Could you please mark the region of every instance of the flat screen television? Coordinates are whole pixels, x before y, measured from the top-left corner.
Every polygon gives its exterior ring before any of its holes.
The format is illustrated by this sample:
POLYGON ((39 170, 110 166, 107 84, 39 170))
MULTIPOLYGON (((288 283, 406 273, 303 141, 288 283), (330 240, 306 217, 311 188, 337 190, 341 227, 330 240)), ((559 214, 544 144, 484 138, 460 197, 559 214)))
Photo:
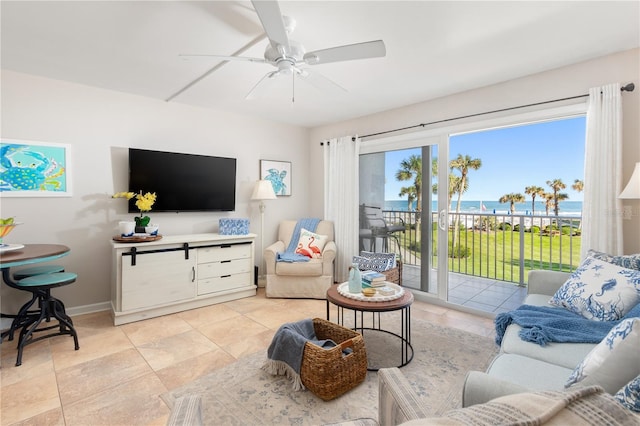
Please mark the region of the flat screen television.
MULTIPOLYGON (((136 192, 155 192, 157 196, 152 212, 235 211, 236 173, 236 158, 231 158, 129 148, 129 191, 136 192)), ((139 212, 135 205, 135 198, 129 201, 129 212, 139 212)))

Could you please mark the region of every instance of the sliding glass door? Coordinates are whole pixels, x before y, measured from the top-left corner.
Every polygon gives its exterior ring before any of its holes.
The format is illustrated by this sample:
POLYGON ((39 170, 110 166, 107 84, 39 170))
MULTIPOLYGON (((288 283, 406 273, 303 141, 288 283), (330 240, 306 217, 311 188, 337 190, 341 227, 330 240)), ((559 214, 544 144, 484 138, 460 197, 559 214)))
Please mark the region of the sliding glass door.
POLYGON ((585 127, 584 106, 576 104, 551 110, 533 112, 515 116, 362 142, 360 161, 360 206, 372 210, 384 222, 375 226, 361 218, 361 250, 394 252, 403 263, 403 285, 420 292, 423 296, 477 311, 496 313, 516 308, 526 293, 526 279, 529 269, 572 270, 579 262, 582 177, 585 127), (380 225, 394 232, 380 232, 380 225))
POLYGON ((403 149, 387 150, 360 154, 360 205, 361 209, 360 232, 360 249, 367 251, 384 251, 396 253, 397 258, 403 263, 402 281, 404 286, 440 297, 446 297, 446 277, 438 278, 439 271, 438 258, 446 258, 446 254, 438 254, 438 250, 446 250, 446 244, 438 244, 438 239, 447 234, 438 232, 438 206, 440 201, 437 196, 438 168, 437 164, 439 151, 438 142, 447 139, 431 138, 424 138, 420 141, 422 146, 403 149))

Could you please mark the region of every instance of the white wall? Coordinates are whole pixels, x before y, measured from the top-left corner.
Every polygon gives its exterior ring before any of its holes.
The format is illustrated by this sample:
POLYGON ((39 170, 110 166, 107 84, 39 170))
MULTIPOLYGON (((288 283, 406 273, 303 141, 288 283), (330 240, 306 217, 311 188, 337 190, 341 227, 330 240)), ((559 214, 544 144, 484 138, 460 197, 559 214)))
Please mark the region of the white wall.
MULTIPOLYGON (((127 190, 127 147, 133 147, 237 158, 236 212, 227 213, 150 213, 153 222, 159 223, 163 234, 185 234, 217 231, 219 217, 248 217, 251 221, 251 232, 260 234, 260 217, 256 203, 249 201, 254 183, 258 179, 260 159, 292 161, 293 195, 268 202, 265 217, 265 246, 275 241, 277 224, 282 219, 310 216, 308 179, 301 171, 306 170, 309 157, 309 145, 301 142, 309 137, 306 129, 228 113, 198 108, 17 73, 3 70, 1 78, 1 137, 5 138, 70 144, 73 196, 62 198, 1 198, 1 217, 15 216, 24 224, 13 231, 7 242, 66 244, 72 249, 70 255, 57 261, 80 276, 75 284, 55 290, 68 307, 103 307, 110 297, 111 236, 115 235, 118 221, 132 218, 124 200, 109 198, 114 192, 127 190)), ((2 312, 14 312, 23 298, 22 292, 1 285, 2 312)), ((262 260, 257 237, 256 261, 262 260)))
MULTIPOLYGON (((636 162, 640 161, 640 49, 628 51, 565 67, 438 99, 335 124, 314 128, 310 134, 310 156, 317 159, 321 154, 320 140, 348 135, 365 135, 445 119, 579 95, 588 93, 589 88, 615 82, 623 84, 634 82, 636 86, 635 92, 623 92, 623 175, 625 184, 629 179, 636 162)), ((622 204, 632 206, 634 213, 632 220, 624 221, 625 253, 640 253, 640 200, 627 200, 622 204)), ((313 211, 323 211, 323 198, 311 199, 313 211)), ((310 183, 312 192, 322 191, 322 178, 310 183)), ((508 114, 503 113, 464 120, 470 122, 508 114)), ((521 113, 526 110, 515 110, 511 114, 521 113)))
MULTIPOLYGON (((70 144, 72 149, 73 196, 68 198, 1 198, 0 217, 15 216, 24 224, 12 232, 10 242, 66 244, 72 248, 71 255, 59 261, 69 270, 79 273, 79 282, 55 291, 69 307, 103 307, 109 299, 111 248, 110 242, 118 221, 131 218, 124 201, 110 198, 112 192, 126 190, 126 147, 132 147, 234 157, 238 158, 237 193, 236 211, 231 214, 200 213, 178 214, 151 212, 152 220, 160 224, 162 234, 216 232, 219 217, 250 217, 252 232, 259 233, 259 215, 256 204, 249 202, 253 183, 258 177, 259 159, 292 161, 293 195, 268 202, 265 220, 265 245, 275 240, 277 224, 281 219, 323 215, 323 178, 309 179, 301 172, 323 155, 319 143, 323 139, 345 135, 367 134, 420 123, 587 93, 590 87, 615 82, 635 82, 635 92, 623 94, 624 122, 624 179, 629 180, 635 162, 640 161, 640 48, 630 51, 423 103, 310 130, 227 113, 203 109, 7 71, 1 73, 1 137, 6 138, 70 144)), ((631 221, 625 221, 625 253, 640 252, 640 201, 626 201, 634 207, 635 215, 631 221)), ((0 290, 2 311, 11 312, 22 298, 18 291, 2 286, 0 290)))

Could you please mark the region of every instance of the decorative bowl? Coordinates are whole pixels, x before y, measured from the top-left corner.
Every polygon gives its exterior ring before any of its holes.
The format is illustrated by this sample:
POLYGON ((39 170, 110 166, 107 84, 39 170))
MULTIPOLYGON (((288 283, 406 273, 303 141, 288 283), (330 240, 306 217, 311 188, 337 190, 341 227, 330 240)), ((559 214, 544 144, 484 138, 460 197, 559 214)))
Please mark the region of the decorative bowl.
POLYGON ((371 297, 375 295, 376 293, 376 289, 372 288, 366 288, 362 289, 362 294, 363 294, 368 297, 371 297))
POLYGON ((159 225, 153 224, 151 224, 145 227, 145 233, 149 234, 153 236, 158 235, 159 225))

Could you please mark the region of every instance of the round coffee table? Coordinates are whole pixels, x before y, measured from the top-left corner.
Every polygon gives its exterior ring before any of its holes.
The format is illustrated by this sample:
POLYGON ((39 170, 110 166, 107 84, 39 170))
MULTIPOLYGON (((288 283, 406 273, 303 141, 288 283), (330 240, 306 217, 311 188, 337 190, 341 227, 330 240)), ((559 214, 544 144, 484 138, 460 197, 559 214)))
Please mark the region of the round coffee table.
MULTIPOLYGON (((367 340, 365 330, 389 334, 400 340, 400 364, 388 366, 404 367, 412 360, 414 353, 411 343, 411 326, 410 307, 414 300, 413 294, 406 289, 401 297, 390 301, 369 301, 352 299, 341 295, 338 291, 339 284, 335 284, 328 289, 326 295, 326 310, 327 320, 330 320, 330 304, 334 304, 337 308, 337 323, 344 326, 344 309, 352 310, 354 314, 354 324, 353 329, 360 332, 365 339, 365 347, 367 340), (380 317, 381 312, 400 311, 400 334, 382 328, 380 317), (371 327, 364 327, 364 312, 372 313, 371 327)), ((370 360, 368 370, 376 371, 387 366, 376 366, 374 362, 370 360)))

